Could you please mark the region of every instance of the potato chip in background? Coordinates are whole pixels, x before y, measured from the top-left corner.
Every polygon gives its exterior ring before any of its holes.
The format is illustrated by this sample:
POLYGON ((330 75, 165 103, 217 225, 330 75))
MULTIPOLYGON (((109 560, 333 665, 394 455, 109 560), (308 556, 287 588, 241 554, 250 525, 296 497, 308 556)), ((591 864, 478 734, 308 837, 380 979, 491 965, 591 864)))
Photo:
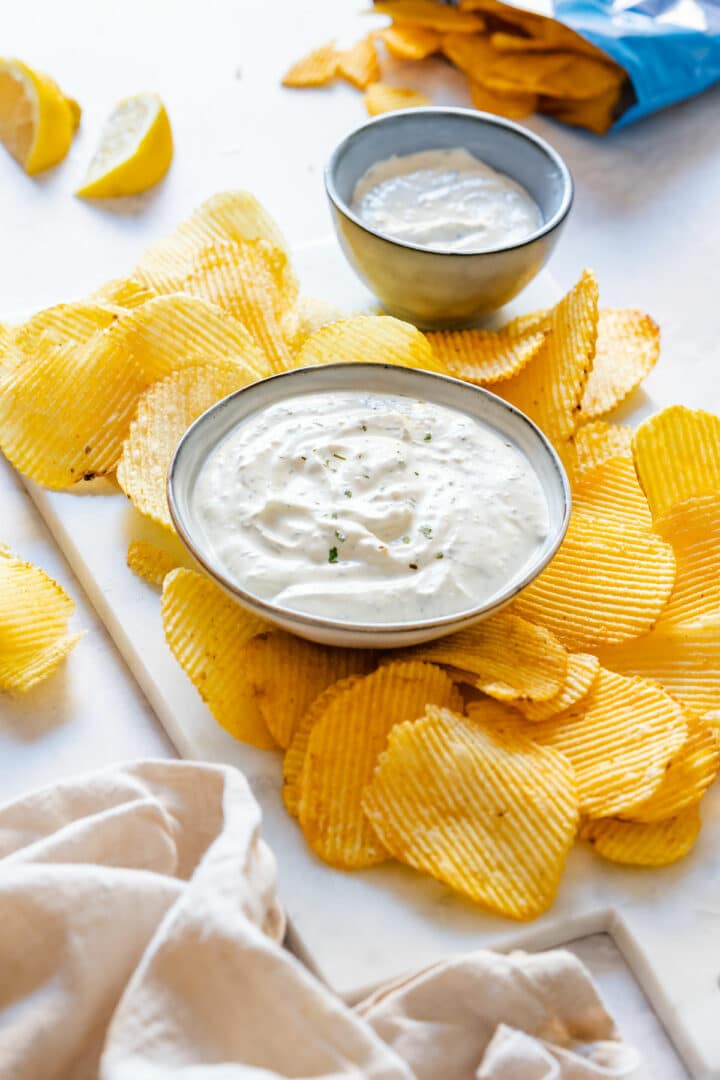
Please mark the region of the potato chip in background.
POLYGON ((613 410, 632 392, 653 369, 658 359, 660 347, 660 329, 648 315, 632 309, 601 309, 599 313, 597 346, 593 366, 584 389, 581 405, 581 415, 587 419, 595 419, 613 410))
POLYGON ((394 727, 363 797, 364 810, 383 847, 402 862, 428 873, 489 910, 518 920, 535 917, 551 905, 578 825, 578 804, 572 767, 562 755, 505 730, 484 727, 445 709, 429 705, 423 718, 394 727))
POLYGON ((439 51, 442 39, 441 35, 437 30, 408 24, 394 24, 380 31, 377 35, 392 56, 401 60, 421 60, 439 51))
POLYGON ((613 424, 602 420, 598 420, 581 425, 570 438, 572 453, 568 461, 571 481, 579 479, 586 470, 603 463, 613 457, 628 455, 632 448, 633 430, 630 426, 613 424))
POLYGON ((428 332, 426 336, 447 374, 481 385, 490 385, 512 377, 534 358, 544 341, 547 333, 547 312, 538 312, 533 314, 516 318, 497 331, 474 329, 454 331, 440 331, 428 332))
POLYGON ((350 48, 339 52, 337 71, 338 75, 359 89, 365 89, 371 84, 380 80, 381 71, 374 40, 374 34, 369 34, 357 42, 350 48))
POLYGON ((301 367, 340 362, 383 363, 424 369, 443 374, 445 369, 442 363, 436 356, 427 338, 415 327, 394 317, 361 315, 337 321, 324 326, 306 338, 294 360, 294 367, 301 367))
POLYGON ((701 410, 692 410, 678 404, 662 410, 644 421, 636 430, 633 441, 633 455, 638 476, 655 518, 663 517, 678 504, 692 497, 720 492, 720 416, 701 410))
POLYGON ((478 110, 493 113, 513 119, 522 119, 537 111, 538 103, 538 97, 536 93, 524 91, 502 91, 491 89, 475 79, 469 77, 469 86, 472 105, 478 110))
POLYGON ((598 854, 608 861, 634 866, 657 867, 671 864, 689 853, 697 840, 702 825, 697 807, 692 807, 672 818, 647 824, 608 819, 586 822, 581 831, 581 838, 587 840, 598 854))
POLYGON ((339 56, 334 41, 329 41, 308 53, 293 64, 284 75, 282 82, 284 86, 294 88, 318 87, 324 86, 334 80, 338 73, 338 66, 339 56))
POLYGON ((483 30, 484 22, 482 16, 464 12, 452 5, 440 4, 432 0, 374 0, 373 13, 389 15, 398 25, 409 24, 415 27, 422 27, 437 30, 468 32, 483 30))
POLYGON ((402 109, 422 107, 433 104, 425 94, 411 88, 405 88, 382 82, 377 82, 370 85, 362 96, 367 112, 371 116, 402 109))
POLYGON ((139 577, 149 584, 157 586, 161 588, 165 577, 178 566, 177 560, 172 553, 146 541, 132 540, 128 547, 126 559, 127 566, 139 577))

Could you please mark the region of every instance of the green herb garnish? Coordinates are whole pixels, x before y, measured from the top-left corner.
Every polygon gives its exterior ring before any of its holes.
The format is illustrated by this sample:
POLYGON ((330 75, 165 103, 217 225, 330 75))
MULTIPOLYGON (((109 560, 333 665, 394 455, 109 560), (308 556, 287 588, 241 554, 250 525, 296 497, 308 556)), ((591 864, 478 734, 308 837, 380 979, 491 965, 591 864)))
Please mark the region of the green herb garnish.
POLYGON ((405 545, 410 543, 410 537, 406 535, 407 536, 403 536, 402 541, 405 545))
POLYGON ((345 461, 346 457, 340 454, 333 452, 333 457, 340 460, 345 461))
POLYGON ((352 493, 351 489, 345 489, 344 491, 344 495, 349 498, 352 498, 352 493))
POLYGON ((420 532, 427 538, 431 538, 432 534, 432 528, 426 525, 420 527, 420 532))
POLYGON ((426 433, 424 437, 424 441, 431 441, 432 439, 432 435, 429 431, 428 433, 426 433))
POLYGON ((328 563, 336 563, 338 560, 338 552, 337 547, 333 547, 329 549, 328 556, 328 563))
POLYGON ((436 559, 443 559, 444 557, 443 553, 442 552, 438 552, 435 556, 436 559))

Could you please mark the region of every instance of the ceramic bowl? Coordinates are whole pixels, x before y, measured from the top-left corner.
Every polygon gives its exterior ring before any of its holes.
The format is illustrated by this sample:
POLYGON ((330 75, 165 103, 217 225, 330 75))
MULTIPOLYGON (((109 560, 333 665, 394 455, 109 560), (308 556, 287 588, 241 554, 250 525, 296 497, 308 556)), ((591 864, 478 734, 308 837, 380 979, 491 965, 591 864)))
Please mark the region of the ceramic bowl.
POLYGON ((281 628, 313 641, 337 646, 379 648, 392 648, 410 645, 446 635, 467 626, 501 609, 537 576, 552 558, 566 531, 570 510, 570 493, 566 474, 552 446, 533 422, 517 409, 489 392, 455 379, 419 370, 388 365, 359 363, 329 365, 295 370, 251 384, 212 406, 188 429, 177 448, 168 475, 168 498, 171 515, 180 537, 207 573, 244 607, 281 628), (361 391, 404 395, 455 408, 480 419, 513 441, 528 457, 540 479, 549 507, 548 537, 534 559, 513 577, 497 595, 475 607, 428 620, 398 623, 357 623, 301 613, 257 597, 244 590, 213 556, 194 513, 192 495, 195 481, 213 449, 236 425, 251 414, 292 396, 329 391, 361 391))
POLYGON ((468 109, 430 107, 404 110, 382 115, 354 130, 335 149, 325 171, 326 188, 339 242, 351 266, 388 312, 423 328, 459 327, 471 325, 508 302, 529 284, 546 262, 558 240, 572 204, 573 184, 570 172, 558 153, 539 136, 504 118, 468 109), (525 240, 485 251, 456 253, 431 250, 384 235, 363 223, 350 206, 356 183, 372 164, 392 156, 460 146, 493 168, 511 177, 525 187, 541 209, 544 223, 525 240))

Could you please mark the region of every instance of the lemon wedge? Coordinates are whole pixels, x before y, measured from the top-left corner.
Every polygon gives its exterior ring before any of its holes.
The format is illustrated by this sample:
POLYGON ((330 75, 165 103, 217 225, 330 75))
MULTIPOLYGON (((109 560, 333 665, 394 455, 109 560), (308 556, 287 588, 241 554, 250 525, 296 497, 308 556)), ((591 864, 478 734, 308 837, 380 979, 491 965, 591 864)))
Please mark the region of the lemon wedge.
POLYGON ((9 152, 28 174, 34 175, 57 164, 66 156, 80 119, 80 108, 76 101, 66 97, 50 77, 34 70, 18 60, 0 60, 0 140, 9 152))
POLYGON ((91 162, 83 184, 76 192, 78 196, 97 198, 132 195, 143 192, 159 181, 169 169, 173 154, 172 133, 168 116, 161 99, 155 94, 146 93, 126 98, 118 102, 102 133, 100 144, 91 162))

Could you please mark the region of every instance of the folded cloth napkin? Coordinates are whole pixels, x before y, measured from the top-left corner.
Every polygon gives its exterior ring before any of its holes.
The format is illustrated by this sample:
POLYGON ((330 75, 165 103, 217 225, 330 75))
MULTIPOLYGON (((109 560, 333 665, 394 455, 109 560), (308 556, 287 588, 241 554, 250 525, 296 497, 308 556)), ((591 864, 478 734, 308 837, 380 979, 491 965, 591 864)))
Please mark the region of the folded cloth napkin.
POLYGON ((42 789, 0 808, 0 1070, 3 1080, 171 1080, 267 1080, 285 1078, 396 1080, 570 1080, 631 1076, 637 1062, 635 1052, 623 1044, 586 970, 569 952, 500 955, 483 951, 431 968, 378 990, 352 1012, 282 947, 284 917, 275 894, 275 859, 260 837, 260 810, 243 776, 234 769, 186 762, 146 762, 105 770, 42 789))

